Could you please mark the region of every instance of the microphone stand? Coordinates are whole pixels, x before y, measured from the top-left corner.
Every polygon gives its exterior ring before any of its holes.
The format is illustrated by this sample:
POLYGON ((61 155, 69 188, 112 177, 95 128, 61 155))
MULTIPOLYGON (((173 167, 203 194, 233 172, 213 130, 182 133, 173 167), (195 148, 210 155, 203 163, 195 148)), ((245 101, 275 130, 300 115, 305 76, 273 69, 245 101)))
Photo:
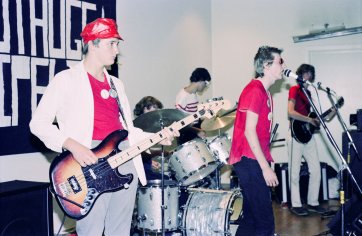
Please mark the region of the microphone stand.
POLYGON ((361 160, 355 144, 349 131, 347 126, 342 117, 337 106, 332 97, 332 95, 335 96, 336 99, 338 99, 336 92, 335 92, 328 87, 325 89, 320 86, 319 87, 319 88, 327 93, 329 99, 333 105, 334 109, 335 108, 338 119, 340 122, 343 128, 343 129, 346 133, 349 141, 348 143, 352 146, 355 151, 356 155, 359 160, 361 160), (331 93, 332 91, 333 93, 333 94, 331 93))
MULTIPOLYGON (((307 98, 312 108, 316 114, 320 122, 320 123, 325 131, 330 142, 336 151, 342 163, 342 166, 341 171, 345 169, 346 170, 348 171, 350 177, 361 195, 362 195, 362 191, 357 182, 351 171, 344 158, 336 142, 321 116, 306 89, 304 86, 305 81, 300 77, 302 76, 298 76, 297 81, 300 86, 300 87, 307 98)), ((344 193, 343 188, 341 192, 340 190, 340 200, 342 207, 343 212, 344 210, 344 193)), ((341 236, 343 236, 345 231, 344 230, 344 215, 342 211, 341 226, 341 236)), ((343 182, 341 185, 342 189, 343 187, 343 182)))

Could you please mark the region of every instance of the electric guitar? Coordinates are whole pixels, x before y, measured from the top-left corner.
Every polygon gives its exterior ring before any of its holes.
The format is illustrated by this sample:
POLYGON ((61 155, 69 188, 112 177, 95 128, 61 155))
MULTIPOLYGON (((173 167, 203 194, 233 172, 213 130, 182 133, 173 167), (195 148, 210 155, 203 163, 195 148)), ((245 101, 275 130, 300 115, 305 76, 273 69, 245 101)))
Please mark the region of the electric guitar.
POLYGON ((91 210, 98 197, 105 192, 112 192, 128 188, 133 179, 133 174, 122 174, 117 171, 117 167, 130 160, 166 138, 166 129, 172 130, 179 130, 198 119, 202 117, 212 118, 220 109, 230 109, 230 102, 227 100, 220 100, 204 104, 200 104, 198 108, 198 112, 194 113, 154 134, 150 137, 123 151, 118 149, 118 144, 124 140, 129 133, 125 130, 121 130, 115 131, 106 137, 98 146, 91 150, 98 158, 98 163, 84 167, 82 167, 74 158, 71 152, 66 151, 58 155, 53 161, 50 166, 50 172, 51 190, 63 211, 70 217, 78 220, 84 218, 91 210))
MULTIPOLYGON (((303 144, 307 143, 311 140, 312 136, 316 130, 319 130, 319 127, 317 127, 307 122, 302 121, 293 119, 291 122, 291 127, 292 135, 299 143, 303 143, 303 144)), ((332 112, 334 107, 331 107, 321 115, 322 120, 332 112)), ((344 101, 343 97, 341 97, 337 100, 336 107, 336 108, 340 108, 344 103, 344 101)), ((315 112, 312 112, 307 116, 311 118, 316 118, 317 116, 315 112)))

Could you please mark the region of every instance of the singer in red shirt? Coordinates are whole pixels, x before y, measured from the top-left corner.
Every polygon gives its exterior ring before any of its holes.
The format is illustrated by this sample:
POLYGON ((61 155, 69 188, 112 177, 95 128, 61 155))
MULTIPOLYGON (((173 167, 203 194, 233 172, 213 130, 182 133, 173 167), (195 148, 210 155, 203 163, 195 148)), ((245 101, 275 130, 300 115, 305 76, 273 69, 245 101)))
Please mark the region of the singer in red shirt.
POLYGON ((239 184, 243 195, 243 217, 240 222, 236 235, 254 235, 267 236, 274 235, 275 228, 270 187, 278 186, 278 179, 270 164, 273 160, 269 148, 269 144, 272 122, 273 103, 269 88, 278 80, 282 79, 283 65, 284 62, 280 55, 283 50, 273 47, 263 46, 258 49, 254 59, 255 76, 243 90, 240 96, 237 110, 229 162, 234 168, 239 180, 239 184))

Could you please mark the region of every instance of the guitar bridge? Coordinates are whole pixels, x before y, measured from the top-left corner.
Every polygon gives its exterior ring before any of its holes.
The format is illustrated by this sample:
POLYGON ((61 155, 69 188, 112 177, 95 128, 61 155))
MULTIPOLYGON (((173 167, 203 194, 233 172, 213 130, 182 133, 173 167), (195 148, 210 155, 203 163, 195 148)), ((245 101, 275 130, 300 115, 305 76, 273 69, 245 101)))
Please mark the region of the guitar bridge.
POLYGON ((61 191, 63 197, 67 197, 70 193, 68 190, 67 185, 67 183, 63 182, 58 185, 58 186, 60 190, 60 193, 61 191))

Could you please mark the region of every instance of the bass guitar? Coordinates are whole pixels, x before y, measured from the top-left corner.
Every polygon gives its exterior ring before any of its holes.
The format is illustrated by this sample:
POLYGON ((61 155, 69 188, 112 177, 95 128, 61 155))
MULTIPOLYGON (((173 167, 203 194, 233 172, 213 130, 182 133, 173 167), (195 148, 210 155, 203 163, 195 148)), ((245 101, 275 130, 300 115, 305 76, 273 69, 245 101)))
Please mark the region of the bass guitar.
POLYGON ((71 152, 66 151, 58 155, 53 161, 50 166, 50 172, 51 190, 63 211, 70 217, 78 220, 84 218, 91 210, 95 202, 100 195, 106 192, 112 192, 127 188, 133 180, 133 174, 122 174, 117 171, 117 167, 137 156, 154 145, 160 142, 166 138, 166 129, 172 130, 179 130, 198 119, 202 117, 210 118, 214 115, 221 109, 230 109, 230 102, 227 100, 221 100, 199 105, 198 112, 192 114, 152 135, 148 138, 127 149, 122 151, 118 149, 119 143, 126 139, 128 132, 124 130, 115 131, 106 137, 98 146, 91 150, 98 158, 98 163, 84 167, 82 167, 74 158, 71 152))
MULTIPOLYGON (((319 127, 317 127, 307 122, 305 122, 298 120, 293 119, 291 122, 291 127, 292 135, 299 143, 303 143, 303 144, 307 143, 311 140, 312 136, 316 130, 319 130, 319 127)), ((327 116, 332 112, 334 107, 332 107, 328 109, 328 110, 321 114, 321 118, 323 119, 327 116)), ((336 107, 337 109, 341 107, 344 103, 344 101, 343 97, 341 97, 337 100, 336 107)), ((311 118, 316 118, 317 116, 315 112, 312 112, 307 116, 311 118)))

